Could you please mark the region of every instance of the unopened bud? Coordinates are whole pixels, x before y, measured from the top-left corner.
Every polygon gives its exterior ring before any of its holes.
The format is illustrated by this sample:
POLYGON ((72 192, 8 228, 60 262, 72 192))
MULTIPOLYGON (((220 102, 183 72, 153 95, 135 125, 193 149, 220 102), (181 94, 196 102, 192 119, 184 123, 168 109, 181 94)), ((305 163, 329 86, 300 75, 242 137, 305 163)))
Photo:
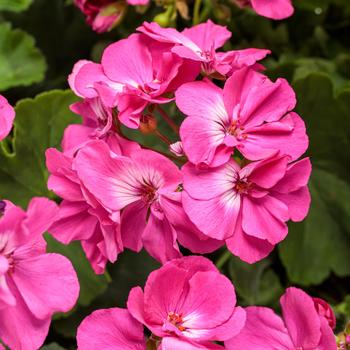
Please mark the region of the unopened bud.
POLYGON ((139 129, 143 134, 152 134, 157 128, 157 121, 152 115, 148 114, 146 114, 141 117, 139 129))

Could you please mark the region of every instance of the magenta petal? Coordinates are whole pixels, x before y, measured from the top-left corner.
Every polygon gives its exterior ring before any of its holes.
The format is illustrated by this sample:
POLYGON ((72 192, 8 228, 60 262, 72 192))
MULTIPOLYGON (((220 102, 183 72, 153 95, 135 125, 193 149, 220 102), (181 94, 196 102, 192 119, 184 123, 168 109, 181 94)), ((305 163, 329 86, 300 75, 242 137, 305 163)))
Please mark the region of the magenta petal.
POLYGON ((19 260, 16 264, 16 270, 12 277, 27 306, 37 318, 41 319, 50 318, 54 312, 66 312, 70 310, 76 302, 79 295, 79 285, 77 277, 72 265, 66 257, 56 254, 46 254, 24 260, 19 260))
POLYGON ((13 107, 8 103, 7 99, 0 95, 0 141, 7 137, 11 130, 13 125, 13 123, 15 116, 15 111, 13 107))
POLYGON ((207 22, 199 24, 190 28, 187 28, 181 33, 193 41, 198 47, 204 51, 210 51, 217 48, 222 47, 231 36, 231 32, 224 26, 219 25, 215 24, 209 19, 207 22))
POLYGON ((144 295, 141 287, 133 287, 129 293, 129 294, 127 302, 127 307, 132 316, 140 322, 140 323, 145 324, 144 305, 144 295))
POLYGON ((148 219, 148 222, 142 236, 143 245, 147 252, 154 258, 162 263, 182 256, 179 249, 177 242, 177 237, 176 233, 174 229, 166 218, 164 218, 161 220, 151 213, 148 219))
POLYGON ((294 346, 306 349, 316 349, 320 341, 321 335, 321 323, 320 318, 315 308, 314 303, 311 297, 301 290, 293 287, 287 289, 286 293, 282 297, 280 301, 284 320, 289 333, 293 342, 294 346))
POLYGON ((48 332, 50 324, 50 318, 46 318, 41 320, 35 317, 25 304, 21 296, 14 287, 15 293, 16 305, 2 309, 0 307, 0 319, 1 323, 0 332, 0 339, 12 349, 31 350, 40 348, 44 342, 48 332))
POLYGON ((94 350, 98 349, 111 350, 146 350, 146 344, 143 332, 143 326, 133 318, 127 310, 118 308, 99 310, 94 312, 83 320, 78 329, 77 340, 79 350, 94 350))
POLYGON ((277 20, 285 19, 285 18, 289 17, 294 14, 294 9, 292 5, 291 0, 276 0, 272 3, 268 1, 264 0, 251 0, 252 6, 256 12, 260 15, 277 20))
MULTIPOLYGON (((196 337, 195 330, 206 329, 210 329, 221 325, 230 318, 234 310, 236 302, 235 290, 231 282, 223 275, 213 271, 208 271, 206 272, 197 272, 189 281, 189 291, 180 310, 183 312, 184 324, 183 322, 184 327, 189 328, 189 333, 193 329, 193 337, 196 337)), ((199 336, 202 340, 205 336, 205 332, 199 336)))
POLYGON ((225 342, 225 348, 229 350, 294 350, 294 346, 283 323, 282 319, 273 312, 273 310, 263 307, 246 307, 247 316, 247 320, 244 328, 238 335, 225 342))
POLYGON ((336 342, 335 336, 332 329, 329 325, 328 321, 323 317, 321 317, 321 339, 317 349, 322 350, 337 350, 338 348, 336 342))
POLYGON ((273 197, 268 195, 262 198, 254 198, 244 197, 242 204, 242 226, 244 232, 254 237, 265 240, 274 245, 278 243, 284 239, 288 233, 288 229, 285 223, 289 218, 289 213, 288 208, 284 203, 273 197))
POLYGON ((27 210, 27 218, 23 222, 23 224, 28 231, 27 231, 31 238, 33 238, 36 236, 40 236, 45 233, 56 219, 58 218, 59 209, 55 202, 48 199, 44 198, 37 197, 32 199, 27 210))
POLYGON ((205 342, 207 343, 199 343, 188 340, 178 338, 174 337, 164 337, 162 340, 161 347, 157 349, 160 350, 180 350, 178 349, 185 350, 223 350, 225 349, 221 346, 213 343, 205 342))

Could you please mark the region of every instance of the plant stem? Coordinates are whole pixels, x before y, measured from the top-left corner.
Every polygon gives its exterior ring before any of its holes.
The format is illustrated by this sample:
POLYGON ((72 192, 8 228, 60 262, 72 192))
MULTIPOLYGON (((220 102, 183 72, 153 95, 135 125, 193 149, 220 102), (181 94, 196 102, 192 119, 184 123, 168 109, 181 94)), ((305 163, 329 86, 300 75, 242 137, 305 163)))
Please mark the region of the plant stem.
POLYGON ((200 9, 202 0, 195 0, 194 8, 193 13, 193 25, 195 25, 199 24, 200 20, 200 9))
POLYGON ((172 142, 163 134, 162 134, 157 128, 154 132, 155 135, 159 137, 162 141, 168 145, 170 145, 172 142))
POLYGON ((179 131, 179 127, 176 124, 168 115, 164 109, 158 105, 157 108, 161 116, 172 129, 177 135, 179 131))
POLYGON ((232 255, 233 254, 229 251, 227 249, 220 257, 216 263, 216 267, 219 269, 222 269, 224 265, 225 265, 232 255))

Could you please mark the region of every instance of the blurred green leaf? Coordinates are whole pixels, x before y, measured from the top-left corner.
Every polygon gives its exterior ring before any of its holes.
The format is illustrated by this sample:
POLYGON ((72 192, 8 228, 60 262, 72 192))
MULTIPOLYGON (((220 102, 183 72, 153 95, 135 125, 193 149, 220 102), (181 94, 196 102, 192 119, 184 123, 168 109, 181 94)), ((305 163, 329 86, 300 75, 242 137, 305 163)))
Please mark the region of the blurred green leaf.
POLYGON ((333 272, 340 276, 350 276, 350 211, 349 160, 350 104, 350 90, 343 90, 335 97, 331 78, 324 74, 310 74, 306 78, 298 80, 295 84, 299 102, 297 109, 306 122, 310 141, 309 153, 313 164, 313 172, 310 184, 310 189, 312 196, 312 204, 308 217, 301 223, 291 223, 288 237, 280 246, 280 255, 292 282, 304 285, 317 284, 323 281, 333 272))
POLYGON ((41 94, 33 99, 26 99, 19 102, 16 107, 16 116, 14 124, 14 134, 12 143, 6 140, 0 144, 0 197, 8 199, 20 205, 25 207, 30 199, 34 196, 49 196, 49 192, 46 185, 48 175, 45 163, 45 150, 49 147, 59 147, 65 127, 69 124, 79 121, 79 118, 69 110, 69 105, 77 100, 71 91, 64 91, 56 90, 41 94))
POLYGON ((243 299, 245 305, 270 305, 276 302, 279 298, 283 291, 281 284, 277 275, 271 268, 271 259, 265 259, 255 264, 250 265, 233 256, 231 257, 229 264, 229 272, 233 283, 239 296, 243 299))
POLYGON ((12 29, 10 23, 1 23, 0 28, 0 91, 17 86, 26 86, 44 79, 44 75, 46 70, 46 64, 45 59, 40 50, 36 48, 34 38, 22 30, 16 29, 12 29))
POLYGON ((18 12, 26 10, 31 4, 33 0, 0 0, 0 11, 2 10, 6 10, 11 11, 18 12))
POLYGON ((48 252, 53 252, 61 254, 67 257, 72 263, 77 273, 80 285, 80 293, 78 301, 78 305, 89 305, 95 298, 106 290, 108 284, 106 276, 102 275, 96 275, 92 269, 79 243, 78 242, 74 242, 68 245, 64 245, 57 241, 51 236, 47 234, 46 239, 48 243, 48 252))

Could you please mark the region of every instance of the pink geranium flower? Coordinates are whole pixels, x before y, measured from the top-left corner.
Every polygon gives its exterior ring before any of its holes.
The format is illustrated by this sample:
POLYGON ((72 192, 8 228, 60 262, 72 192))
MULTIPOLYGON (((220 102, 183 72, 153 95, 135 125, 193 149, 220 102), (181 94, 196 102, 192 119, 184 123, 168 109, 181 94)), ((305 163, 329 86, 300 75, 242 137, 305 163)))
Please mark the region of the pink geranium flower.
POLYGON ((27 212, 7 201, 1 201, 0 235, 0 339, 12 349, 31 350, 40 348, 44 341, 48 331, 52 315, 56 312, 67 312, 75 305, 79 293, 79 285, 76 274, 69 260, 63 256, 56 254, 46 254, 46 243, 42 235, 49 227, 57 215, 57 207, 55 203, 45 198, 35 198, 30 202, 27 212))
POLYGON ((109 31, 113 29, 121 20, 124 16, 127 4, 134 5, 147 5, 149 2, 149 0, 105 0, 74 0, 75 5, 83 12, 86 17, 87 23, 92 27, 95 32, 101 33, 109 31))
POLYGON ((217 52, 217 50, 225 44, 231 36, 231 32, 228 31, 226 27, 214 24, 210 19, 206 22, 186 29, 180 33, 175 28, 163 28, 154 22, 150 23, 144 22, 142 26, 138 28, 139 31, 160 42, 176 44, 171 51, 177 54, 181 57, 200 62, 204 73, 210 75, 217 72, 224 76, 232 74, 233 71, 247 66, 254 66, 258 60, 265 58, 270 52, 269 50, 253 49, 238 50, 226 52, 217 52))
POLYGON ((104 51, 101 65, 87 61, 81 61, 76 64, 69 79, 70 85, 74 92, 79 96, 86 98, 100 97, 105 105, 109 107, 118 107, 120 121, 127 126, 133 128, 138 128, 143 110, 150 104, 157 104, 168 103, 173 99, 169 97, 182 83, 194 80, 199 72, 199 66, 194 62, 181 58, 169 50, 174 45, 157 42, 141 34, 134 34, 125 39, 121 40, 111 45, 104 51))
POLYGON ((15 116, 15 112, 13 108, 8 102, 6 98, 1 95, 0 96, 0 141, 7 137, 11 130, 13 125, 13 123, 15 116))
POLYGON ((302 221, 308 212, 310 201, 310 196, 307 185, 311 170, 311 165, 308 158, 289 164, 289 157, 276 154, 268 159, 250 163, 242 168, 233 160, 217 168, 199 169, 189 163, 183 167, 184 181, 183 205, 186 212, 192 222, 204 233, 210 237, 220 240, 225 240, 230 251, 246 262, 253 263, 263 258, 269 254, 275 245, 284 239, 288 232, 286 222, 290 219, 294 221, 302 221))
MULTIPOLYGON (((74 240, 79 240, 95 272, 99 274, 104 272, 107 261, 115 262, 119 253, 123 251, 123 244, 120 231, 120 218, 116 215, 111 219, 108 212, 104 209, 94 197, 81 183, 77 175, 74 165, 74 159, 80 148, 92 141, 97 129, 85 125, 71 125, 66 130, 63 142, 63 153, 53 148, 49 148, 46 152, 46 162, 48 170, 51 174, 48 181, 48 187, 63 199, 59 211, 59 215, 51 227, 49 232, 60 242, 67 244, 74 240)), ((109 149, 117 154, 126 155, 140 147, 135 143, 124 139, 115 134, 107 133, 102 141, 109 145, 109 149)), ((84 108, 88 106, 83 104, 75 105, 75 108, 84 108)))
POLYGON ((277 150, 296 159, 304 153, 308 146, 308 140, 305 130, 305 125, 301 118, 295 113, 290 111, 295 107, 296 101, 295 94, 285 79, 278 79, 274 84, 265 76, 249 68, 244 68, 234 73, 227 81, 223 90, 208 81, 200 81, 184 84, 176 91, 176 103, 179 108, 187 117, 181 125, 180 132, 183 148, 190 161, 195 164, 203 163, 209 166, 218 166, 227 162, 236 148, 248 159, 253 160, 263 159, 272 154, 277 150))
POLYGON ((242 331, 235 337, 225 343, 227 350, 239 350, 243 349, 248 350, 296 350, 300 349, 315 350, 337 350, 336 341, 332 329, 329 325, 326 318, 318 313, 316 309, 312 298, 300 289, 294 288, 288 288, 286 292, 281 299, 283 319, 276 315, 273 310, 263 307, 250 307, 246 308, 247 316, 247 321, 245 326, 242 331))
POLYGON ((110 214, 112 218, 121 214, 121 227, 122 241, 127 248, 139 251, 143 246, 153 257, 163 262, 181 256, 177 242, 177 238, 187 247, 201 253, 215 250, 222 245, 221 241, 210 239, 197 230, 187 217, 182 208, 179 186, 182 181, 182 175, 178 168, 167 158, 155 152, 146 150, 139 150, 125 157, 112 154, 105 142, 95 141, 80 150, 77 156, 75 165, 79 178, 84 186, 110 214))
POLYGON ((252 7, 256 12, 258 14, 265 17, 273 19, 278 20, 284 19, 293 15, 294 11, 291 0, 272 0, 274 1, 268 0, 234 0, 239 6, 244 7, 252 7))
POLYGON ((98 349, 123 350, 146 350, 146 343, 143 331, 143 325, 131 316, 128 310, 118 308, 99 310, 97 310, 83 320, 78 329, 77 336, 78 350, 94 350, 98 349))
POLYGON ((236 306, 235 290, 231 282, 217 270, 215 266, 206 258, 193 256, 170 261, 158 270, 151 273, 147 280, 144 291, 140 287, 136 287, 131 290, 127 303, 128 309, 133 316, 150 330, 153 335, 161 338, 161 350, 170 349, 221 349, 222 347, 213 344, 212 341, 224 341, 239 333, 245 324, 245 313, 243 309, 236 306))

